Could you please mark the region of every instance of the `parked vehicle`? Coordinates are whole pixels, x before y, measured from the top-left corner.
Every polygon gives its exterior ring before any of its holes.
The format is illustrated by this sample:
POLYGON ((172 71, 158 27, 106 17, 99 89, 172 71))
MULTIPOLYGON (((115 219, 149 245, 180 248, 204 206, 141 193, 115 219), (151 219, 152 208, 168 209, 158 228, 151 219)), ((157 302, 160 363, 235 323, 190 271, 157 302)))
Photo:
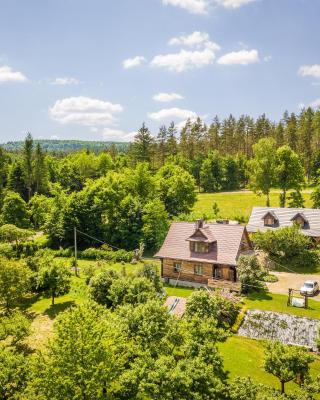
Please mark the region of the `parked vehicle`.
POLYGON ((314 281, 305 281, 303 286, 300 289, 301 296, 302 295, 314 296, 319 290, 319 286, 318 282, 314 281))

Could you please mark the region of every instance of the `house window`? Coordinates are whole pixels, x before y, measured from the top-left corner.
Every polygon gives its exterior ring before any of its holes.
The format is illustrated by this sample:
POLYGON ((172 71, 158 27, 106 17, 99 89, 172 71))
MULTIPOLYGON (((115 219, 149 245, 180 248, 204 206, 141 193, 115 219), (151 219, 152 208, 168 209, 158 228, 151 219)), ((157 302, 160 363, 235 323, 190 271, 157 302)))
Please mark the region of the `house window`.
POLYGON ((191 242, 190 248, 191 246, 191 251, 193 251, 199 253, 208 253, 209 251, 209 247, 208 243, 200 242, 191 242))
POLYGON ((181 271, 182 267, 181 263, 175 262, 174 262, 173 266, 174 272, 179 273, 181 271))
POLYGON ((302 218, 298 216, 298 218, 297 216, 294 220, 294 224, 295 223, 302 227, 302 229, 305 225, 305 220, 302 218))
POLYGON ((273 218, 270 216, 269 216, 265 218, 264 221, 264 225, 266 226, 270 226, 274 225, 274 218, 273 218))
POLYGON ((198 264, 194 266, 194 271, 195 275, 203 275, 203 266, 200 264, 198 264))
POLYGON ((214 271, 215 278, 217 279, 221 279, 222 277, 222 272, 221 268, 217 267, 216 267, 214 271))

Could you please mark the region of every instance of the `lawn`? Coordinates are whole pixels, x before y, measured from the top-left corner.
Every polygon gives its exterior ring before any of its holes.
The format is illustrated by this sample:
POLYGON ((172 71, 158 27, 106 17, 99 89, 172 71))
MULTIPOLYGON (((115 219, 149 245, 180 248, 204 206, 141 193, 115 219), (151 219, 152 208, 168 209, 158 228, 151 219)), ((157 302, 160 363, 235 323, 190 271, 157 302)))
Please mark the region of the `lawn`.
POLYGON ((165 286, 165 290, 168 296, 187 297, 191 295, 195 289, 186 287, 181 287, 165 286))
MULTIPOLYGON (((264 371, 264 342, 259 340, 255 340, 237 336, 236 335, 231 337, 224 343, 219 344, 219 350, 223 357, 225 369, 230 372, 229 376, 231 379, 237 376, 249 377, 258 382, 272 386, 279 389, 280 385, 277 379, 272 375, 264 371)), ((318 358, 315 362, 311 364, 311 375, 314 376, 320 374, 320 359, 318 358)), ((295 383, 289 382, 286 386, 286 390, 290 391, 297 387, 295 383)))
MULTIPOLYGON (((91 265, 96 268, 96 273, 100 271, 102 268, 115 270, 119 272, 124 271, 128 274, 135 272, 143 266, 143 263, 132 264, 112 263, 108 264, 100 261, 90 260, 78 260, 78 264, 80 273, 80 277, 72 276, 70 292, 55 299, 55 305, 51 307, 51 298, 35 295, 25 300, 22 305, 23 308, 33 313, 45 314, 51 318, 55 318, 57 314, 73 305, 78 304, 86 300, 88 297, 87 285, 85 283, 85 277, 82 272, 83 268, 91 265)), ((59 258, 59 259, 66 262, 69 266, 71 261, 67 258, 59 258)))
POLYGON ((278 312, 291 314, 312 318, 320 319, 320 302, 310 299, 308 301, 309 308, 307 309, 300 308, 289 306, 287 306, 287 296, 285 295, 275 294, 267 292, 259 292, 253 293, 244 298, 244 303, 248 308, 261 310, 278 312))
MULTIPOLYGON (((248 221, 253 206, 266 206, 266 200, 265 196, 259 196, 250 191, 245 191, 239 192, 210 193, 202 193, 198 194, 196 203, 193 210, 196 217, 202 217, 204 213, 209 216, 212 215, 212 206, 215 201, 217 203, 220 211, 221 217, 225 218, 234 219, 241 217, 248 221)), ((270 195, 270 200, 271 206, 279 207, 279 191, 273 191, 270 195)), ((312 205, 309 192, 307 193, 303 193, 305 200, 305 207, 311 207, 312 205)))

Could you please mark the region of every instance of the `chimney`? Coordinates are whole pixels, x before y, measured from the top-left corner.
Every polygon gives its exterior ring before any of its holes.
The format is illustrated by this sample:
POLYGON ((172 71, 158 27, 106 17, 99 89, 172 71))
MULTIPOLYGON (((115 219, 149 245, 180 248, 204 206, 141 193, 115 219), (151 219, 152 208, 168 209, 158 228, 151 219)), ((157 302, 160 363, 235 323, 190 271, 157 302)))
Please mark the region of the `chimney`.
POLYGON ((196 219, 195 226, 195 230, 197 230, 201 228, 203 228, 204 223, 203 219, 198 219, 197 221, 196 219))

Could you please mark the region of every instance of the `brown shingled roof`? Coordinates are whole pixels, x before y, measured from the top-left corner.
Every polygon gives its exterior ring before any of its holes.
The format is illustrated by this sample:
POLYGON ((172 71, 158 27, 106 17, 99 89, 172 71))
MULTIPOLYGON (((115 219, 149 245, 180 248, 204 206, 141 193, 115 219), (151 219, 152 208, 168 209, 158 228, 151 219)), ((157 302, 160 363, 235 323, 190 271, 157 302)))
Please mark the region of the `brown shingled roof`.
POLYGON ((236 265, 242 236, 246 227, 239 225, 228 225, 213 223, 209 223, 203 228, 206 232, 210 231, 211 238, 215 238, 216 242, 213 246, 213 250, 208 253, 199 253, 191 252, 189 243, 186 239, 190 238, 195 232, 195 225, 191 222, 176 222, 172 223, 166 238, 161 248, 155 256, 159 258, 167 258, 191 261, 208 262, 225 264, 230 265, 236 265))

